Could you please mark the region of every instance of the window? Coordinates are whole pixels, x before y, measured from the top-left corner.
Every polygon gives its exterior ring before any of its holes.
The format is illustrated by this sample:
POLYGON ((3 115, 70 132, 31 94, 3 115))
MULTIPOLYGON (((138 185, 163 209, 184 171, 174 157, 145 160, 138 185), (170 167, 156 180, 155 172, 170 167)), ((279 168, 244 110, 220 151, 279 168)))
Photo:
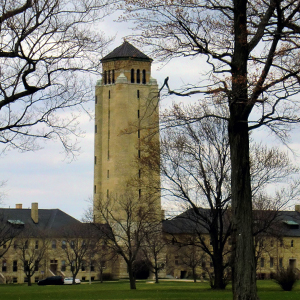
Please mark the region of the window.
POLYGON ((283 258, 279 258, 279 267, 282 268, 283 266, 283 258))
POLYGON ((131 69, 131 83, 134 83, 134 69, 131 69))
POLYGON ((66 262, 67 261, 63 260, 61 262, 61 271, 66 271, 66 262))
POLYGON ((260 263, 260 267, 262 267, 263 269, 264 265, 264 258, 261 258, 260 263))
POLYGON ((141 91, 137 90, 137 97, 139 100, 140 96, 140 92, 141 91))
POLYGON ((71 250, 72 249, 76 248, 75 247, 75 242, 73 239, 70 243, 71 250))
POLYGON ((107 198, 109 198, 109 189, 107 189, 107 198))
POLYGON ((35 266, 35 271, 38 271, 39 269, 39 261, 35 261, 35 265, 34 268, 35 266))
POLYGON ((17 283, 18 282, 18 278, 17 277, 13 277, 13 283, 17 283))
POLYGON ((95 125, 95 133, 97 133, 97 125, 95 125))
POLYGON ((91 261, 90 267, 90 271, 93 272, 95 271, 95 261, 91 261))
POLYGON ((138 129, 138 138, 140 138, 140 129, 138 129))
POLYGON ((85 281, 86 279, 86 277, 84 276, 82 276, 82 281, 85 281))
POLYGON ((142 74, 142 83, 145 84, 146 84, 146 71, 147 70, 143 69, 142 74))
POLYGON ((14 260, 13 263, 13 272, 17 272, 18 269, 17 260, 14 260))
POLYGON ((94 185, 94 194, 96 194, 96 185, 94 185))
POLYGON ((138 150, 138 158, 141 158, 141 150, 138 150))
POLYGON ((29 270, 29 263, 26 259, 24 262, 24 272, 28 272, 29 270))
POLYGON ((294 242, 295 241, 291 240, 291 247, 294 247, 294 242))
POLYGON ((108 84, 111 84, 111 72, 109 69, 108 74, 108 84))
POLYGON ((37 239, 35 242, 35 249, 38 249, 39 247, 39 241, 37 239))
POLYGON ((111 93, 109 89, 108 98, 109 100, 111 97, 111 93))
POLYGON ((63 240, 62 243, 62 249, 66 249, 66 247, 67 245, 65 240, 63 240))
POLYGON ((115 70, 112 70, 112 82, 114 85, 115 81, 115 70))
POLYGON ((109 170, 107 170, 107 178, 109 178, 109 170))
POLYGON ((97 104, 97 96, 95 96, 95 104, 97 104))
POLYGON ((139 189, 139 198, 141 198, 141 189, 139 189))
POLYGON ((6 272, 7 270, 7 264, 6 260, 3 260, 2 263, 2 272, 6 272))
POLYGON ((51 244, 52 249, 56 249, 56 240, 52 240, 52 246, 51 244))
POLYGON ((138 110, 137 113, 138 118, 140 118, 140 110, 138 110))
POLYGON ((136 78, 137 83, 140 83, 140 71, 141 70, 137 69, 137 80, 136 78))
POLYGON ((84 261, 82 261, 81 267, 81 271, 86 271, 86 262, 84 261))
POLYGON ((106 86, 107 82, 107 71, 104 71, 104 83, 106 86))
POLYGON ((29 244, 28 240, 26 240, 24 245, 24 249, 28 249, 29 244))
POLYGON ((175 265, 178 265, 179 263, 179 256, 175 256, 175 265))
POLYGON ((95 155, 94 159, 94 163, 96 166, 97 162, 97 157, 95 155))
POLYGON ((270 257, 270 268, 273 268, 274 266, 274 258, 272 257, 270 257))

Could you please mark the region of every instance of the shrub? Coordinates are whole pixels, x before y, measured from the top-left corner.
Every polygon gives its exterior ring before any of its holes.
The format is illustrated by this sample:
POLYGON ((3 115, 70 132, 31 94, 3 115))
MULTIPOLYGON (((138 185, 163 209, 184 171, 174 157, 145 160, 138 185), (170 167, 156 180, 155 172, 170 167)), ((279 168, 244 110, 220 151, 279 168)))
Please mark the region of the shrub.
POLYGON ((287 291, 291 291, 298 278, 297 279, 297 275, 295 272, 293 268, 286 268, 288 269, 281 268, 274 277, 275 282, 280 285, 283 290, 287 291))

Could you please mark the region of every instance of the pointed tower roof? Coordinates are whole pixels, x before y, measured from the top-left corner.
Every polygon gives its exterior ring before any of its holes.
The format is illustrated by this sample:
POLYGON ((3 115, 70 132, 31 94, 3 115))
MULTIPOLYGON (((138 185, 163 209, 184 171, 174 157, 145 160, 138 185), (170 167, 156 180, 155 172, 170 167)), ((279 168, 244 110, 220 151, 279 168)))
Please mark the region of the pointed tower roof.
POLYGON ((104 62, 112 60, 116 60, 121 59, 121 60, 126 59, 133 58, 137 60, 150 61, 151 63, 152 59, 133 46, 133 45, 126 41, 124 41, 123 44, 116 48, 111 52, 103 58, 102 57, 101 62, 104 62))

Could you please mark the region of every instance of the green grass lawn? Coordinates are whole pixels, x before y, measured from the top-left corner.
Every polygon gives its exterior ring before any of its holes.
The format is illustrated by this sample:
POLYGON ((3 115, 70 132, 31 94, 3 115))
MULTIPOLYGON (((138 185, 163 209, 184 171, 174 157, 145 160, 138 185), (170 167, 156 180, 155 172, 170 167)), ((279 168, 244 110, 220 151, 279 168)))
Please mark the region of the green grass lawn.
MULTIPOLYGON (((230 286, 224 291, 212 291, 207 283, 198 283, 178 281, 174 282, 161 282, 157 284, 145 282, 137 282, 137 290, 130 290, 128 281, 121 281, 119 282, 108 282, 101 284, 96 282, 91 285, 85 283, 74 286, 38 286, 35 284, 30 287, 23 285, 0 285, 0 300, 90 300, 119 299, 130 300, 137 299, 141 300, 152 299, 162 300, 170 299, 175 300, 182 299, 187 300, 192 299, 215 300, 219 299, 226 300, 232 299, 231 287, 230 286)), ((300 299, 300 283, 296 286, 292 292, 283 292, 276 284, 271 281, 258 281, 258 292, 261 300, 296 300, 300 299)))

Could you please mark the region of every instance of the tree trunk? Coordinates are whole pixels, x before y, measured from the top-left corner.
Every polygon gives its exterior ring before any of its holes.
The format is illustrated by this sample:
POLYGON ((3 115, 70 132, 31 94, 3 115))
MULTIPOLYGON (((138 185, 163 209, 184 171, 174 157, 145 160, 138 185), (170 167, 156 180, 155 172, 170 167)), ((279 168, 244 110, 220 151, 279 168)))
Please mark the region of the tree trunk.
POLYGON ((155 283, 159 283, 158 274, 158 270, 159 269, 155 268, 155 283))
POLYGON ((219 289, 221 290, 226 288, 226 283, 224 277, 224 268, 223 263, 222 250, 220 250, 221 254, 217 253, 215 257, 214 266, 214 283, 212 287, 214 289, 219 289))
POLYGON ((100 282, 103 283, 103 270, 101 266, 100 269, 100 282))
POLYGON ((136 285, 135 278, 132 268, 132 264, 130 263, 127 264, 128 268, 128 271, 130 283, 130 289, 136 289, 136 285))
POLYGON ((198 282, 197 281, 196 267, 193 267, 192 270, 194 283, 198 282))
POLYGON ((31 276, 29 275, 27 275, 28 285, 28 286, 32 286, 31 280, 31 276))
POLYGON ((232 92, 229 96, 229 105, 230 115, 228 131, 231 155, 231 180, 232 202, 233 249, 233 300, 257 300, 255 260, 254 246, 252 230, 252 203, 249 154, 249 142, 248 119, 250 113, 252 109, 251 103, 248 102, 247 77, 248 45, 247 42, 247 0, 234 0, 234 51, 232 59, 232 92))

